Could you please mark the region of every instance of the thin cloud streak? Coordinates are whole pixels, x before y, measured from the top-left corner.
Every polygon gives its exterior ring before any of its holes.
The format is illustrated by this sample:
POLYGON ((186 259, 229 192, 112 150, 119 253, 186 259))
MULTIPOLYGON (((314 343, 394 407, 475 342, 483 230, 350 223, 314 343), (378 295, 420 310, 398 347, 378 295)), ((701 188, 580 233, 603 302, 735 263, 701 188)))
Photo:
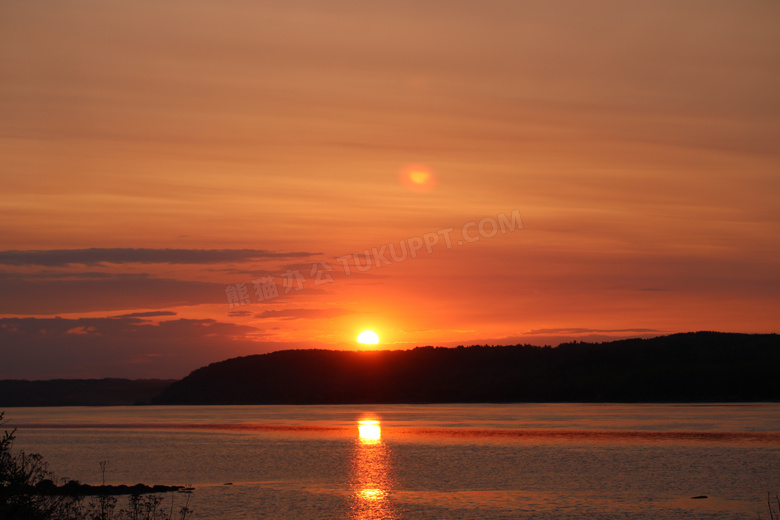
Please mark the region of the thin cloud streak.
POLYGON ((120 315, 114 316, 114 318, 146 318, 151 317, 174 316, 178 313, 171 311, 149 311, 147 312, 137 312, 120 315))
POLYGON ((272 310, 267 310, 254 316, 259 319, 274 318, 278 318, 287 320, 304 319, 321 319, 338 317, 351 314, 351 311, 340 309, 324 309, 300 308, 298 309, 272 310))
POLYGON ((200 367, 226 358, 290 348, 303 348, 312 346, 298 342, 263 342, 264 331, 256 327, 206 319, 178 319, 151 323, 139 317, 71 318, 0 318, 0 344, 4 360, 0 367, 0 379, 46 379, 58 377, 73 378, 118 377, 143 378, 148 377, 179 378, 200 367))
POLYGON ((78 265, 117 264, 139 263, 144 264, 213 264, 233 262, 244 262, 309 257, 319 254, 310 252, 277 252, 264 250, 238 249, 207 250, 203 249, 155 249, 133 248, 91 248, 86 249, 52 250, 30 250, 24 251, 14 250, 0 251, 0 264, 16 266, 44 266, 48 267, 78 265))
POLYGON ((0 314, 38 315, 134 309, 155 309, 209 303, 225 303, 224 284, 209 282, 154 278, 145 275, 125 276, 121 273, 114 277, 97 279, 73 280, 28 280, 17 277, 0 277, 0 314))
POLYGON ((527 331, 525 334, 531 335, 548 334, 574 334, 597 333, 656 333, 660 334, 664 331, 653 329, 642 328, 632 329, 600 329, 578 328, 550 328, 546 329, 536 329, 527 331))

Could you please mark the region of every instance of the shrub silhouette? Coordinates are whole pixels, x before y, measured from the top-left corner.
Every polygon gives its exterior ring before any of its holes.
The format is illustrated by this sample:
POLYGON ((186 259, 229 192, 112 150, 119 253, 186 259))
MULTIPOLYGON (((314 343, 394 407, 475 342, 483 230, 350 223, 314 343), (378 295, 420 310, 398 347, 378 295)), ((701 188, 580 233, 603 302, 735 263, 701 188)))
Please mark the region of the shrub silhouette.
MULTIPOLYGON (((183 520, 192 512, 189 508, 189 494, 184 505, 174 512, 173 496, 168 511, 162 507, 163 498, 154 494, 133 494, 127 500, 127 509, 117 509, 117 497, 104 495, 94 496, 89 499, 79 493, 84 487, 81 483, 72 480, 58 487, 42 456, 38 454, 28 454, 23 451, 12 452, 16 429, 4 430, 0 443, 0 519, 5 520, 172 520, 176 518, 183 520)), ((4 417, 4 412, 0 412, 0 425, 4 417)), ((103 460, 100 468, 104 468, 103 460)))

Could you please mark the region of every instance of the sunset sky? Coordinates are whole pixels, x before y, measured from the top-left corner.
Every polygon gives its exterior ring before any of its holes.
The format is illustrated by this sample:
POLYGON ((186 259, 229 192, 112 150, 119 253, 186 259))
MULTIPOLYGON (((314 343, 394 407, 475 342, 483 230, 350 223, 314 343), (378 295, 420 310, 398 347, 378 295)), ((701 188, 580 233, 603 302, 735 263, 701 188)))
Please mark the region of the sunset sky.
POLYGON ((693 331, 780 332, 780 3, 773 1, 393 1, 78 1, 70 2, 5 0, 0 9, 0 378, 109 377, 181 377, 201 365, 236 356, 293 348, 358 348, 355 338, 363 329, 376 331, 385 350, 425 345, 557 343, 693 331), (228 302, 245 283, 249 301, 228 302))

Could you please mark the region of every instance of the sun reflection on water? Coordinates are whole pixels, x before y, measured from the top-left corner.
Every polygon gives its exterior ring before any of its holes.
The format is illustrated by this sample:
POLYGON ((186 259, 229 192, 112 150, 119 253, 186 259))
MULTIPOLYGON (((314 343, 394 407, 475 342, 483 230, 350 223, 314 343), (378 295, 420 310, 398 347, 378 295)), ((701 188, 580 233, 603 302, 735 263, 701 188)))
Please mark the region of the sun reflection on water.
POLYGON ((351 514, 352 520, 393 520, 397 518, 388 497, 392 484, 390 469, 390 451, 388 446, 382 441, 380 421, 372 419, 366 419, 358 422, 358 438, 352 455, 352 476, 351 476, 353 495, 351 514))
POLYGON ((380 500, 386 497, 387 493, 383 490, 379 489, 368 488, 360 490, 359 494, 362 499, 369 500, 380 500))
POLYGON ((381 442, 381 429, 379 421, 375 420, 360 420, 358 423, 359 439, 362 444, 369 444, 381 442))

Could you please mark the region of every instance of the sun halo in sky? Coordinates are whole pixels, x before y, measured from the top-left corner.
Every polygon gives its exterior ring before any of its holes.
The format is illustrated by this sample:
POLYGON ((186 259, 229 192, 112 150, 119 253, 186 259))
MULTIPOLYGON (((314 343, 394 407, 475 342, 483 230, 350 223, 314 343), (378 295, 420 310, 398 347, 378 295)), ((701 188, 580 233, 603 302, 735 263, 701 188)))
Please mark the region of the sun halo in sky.
POLYGON ((423 192, 431 190, 435 184, 435 179, 432 171, 426 166, 418 164, 414 164, 403 168, 400 172, 400 178, 405 187, 412 191, 423 192))

